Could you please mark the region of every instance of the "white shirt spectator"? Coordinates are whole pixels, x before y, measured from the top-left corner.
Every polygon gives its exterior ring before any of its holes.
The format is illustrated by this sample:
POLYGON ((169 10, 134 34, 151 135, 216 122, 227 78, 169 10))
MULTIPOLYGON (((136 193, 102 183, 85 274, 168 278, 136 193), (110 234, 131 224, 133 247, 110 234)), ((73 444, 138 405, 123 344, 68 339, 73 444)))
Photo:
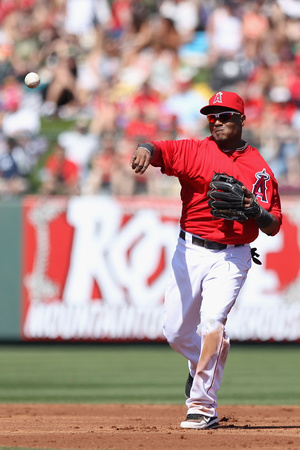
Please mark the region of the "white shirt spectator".
POLYGON ((208 38, 210 49, 219 56, 231 56, 236 54, 241 49, 243 36, 242 21, 237 17, 233 15, 229 7, 218 7, 212 13, 209 18, 207 25, 208 38))
POLYGON ((199 23, 199 14, 197 5, 195 1, 191 0, 180 0, 176 1, 172 0, 164 0, 160 6, 159 11, 162 16, 173 20, 175 24, 175 27, 179 33, 183 36, 188 36, 192 37, 193 34, 196 30, 199 23))
POLYGON ((15 112, 9 113, 5 113, 3 120, 2 125, 3 134, 7 136, 13 136, 22 133, 27 133, 33 135, 37 135, 40 131, 41 124, 40 117, 38 112, 26 107, 24 107, 15 112))
POLYGON ((94 134, 87 131, 80 127, 80 122, 76 129, 68 131, 62 132, 58 137, 58 142, 61 146, 65 148, 65 154, 68 159, 75 163, 78 167, 81 180, 85 178, 89 168, 88 166, 91 159, 94 154, 95 154, 99 147, 99 138, 94 134))
POLYGON ((300 4, 299 0, 277 0, 277 2, 279 5, 281 9, 287 16, 298 19, 300 18, 300 4))
POLYGON ((107 0, 67 0, 66 3, 65 29, 67 33, 78 35, 82 35, 89 32, 94 26, 95 20, 102 25, 106 25, 111 18, 111 12, 109 4, 107 0))

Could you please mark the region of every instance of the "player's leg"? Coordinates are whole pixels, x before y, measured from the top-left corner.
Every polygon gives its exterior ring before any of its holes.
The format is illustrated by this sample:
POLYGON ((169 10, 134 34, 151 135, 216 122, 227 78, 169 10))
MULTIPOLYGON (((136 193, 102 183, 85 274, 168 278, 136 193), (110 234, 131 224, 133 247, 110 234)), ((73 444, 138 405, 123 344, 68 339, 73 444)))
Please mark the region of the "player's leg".
MULTIPOLYGON (((220 252, 214 252, 214 262, 209 273, 203 281, 202 288, 201 324, 198 330, 201 338, 202 348, 189 398, 186 403, 188 408, 188 415, 193 414, 202 414, 212 418, 217 417, 217 393, 220 387, 224 368, 230 346, 229 339, 225 333, 225 326, 228 314, 236 300, 238 294, 245 281, 248 271, 251 265, 250 251, 248 246, 242 247, 230 248, 220 252)), ((192 424, 185 421, 181 425, 188 427, 192 424)))
POLYGON ((193 377, 195 372, 199 358, 201 349, 201 339, 197 332, 197 328, 200 321, 201 295, 201 280, 205 271, 205 249, 199 248, 180 239, 179 240, 172 262, 172 270, 170 280, 166 290, 164 306, 164 333, 171 347, 188 359, 191 374, 193 377))

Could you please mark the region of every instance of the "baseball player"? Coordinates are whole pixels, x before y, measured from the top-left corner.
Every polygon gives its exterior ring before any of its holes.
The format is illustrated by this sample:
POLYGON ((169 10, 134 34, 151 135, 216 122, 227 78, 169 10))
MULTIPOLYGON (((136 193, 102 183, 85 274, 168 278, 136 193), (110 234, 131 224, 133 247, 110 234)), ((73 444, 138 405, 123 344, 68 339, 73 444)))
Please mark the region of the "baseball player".
POLYGON ((170 345, 188 360, 189 373, 186 385, 186 395, 187 417, 181 424, 181 428, 204 429, 218 427, 217 398, 230 345, 225 329, 227 317, 244 283, 252 263, 250 243, 256 239, 260 230, 271 237, 278 233, 282 221, 281 208, 277 182, 271 169, 256 149, 242 139, 242 131, 246 119, 242 97, 233 92, 221 91, 212 96, 208 104, 199 111, 207 117, 211 135, 203 140, 187 139, 168 141, 153 141, 139 144, 132 156, 131 166, 135 173, 143 174, 150 165, 161 168, 162 173, 178 177, 181 187, 182 210, 178 242, 172 262, 172 273, 165 293, 164 314, 164 334, 170 345))

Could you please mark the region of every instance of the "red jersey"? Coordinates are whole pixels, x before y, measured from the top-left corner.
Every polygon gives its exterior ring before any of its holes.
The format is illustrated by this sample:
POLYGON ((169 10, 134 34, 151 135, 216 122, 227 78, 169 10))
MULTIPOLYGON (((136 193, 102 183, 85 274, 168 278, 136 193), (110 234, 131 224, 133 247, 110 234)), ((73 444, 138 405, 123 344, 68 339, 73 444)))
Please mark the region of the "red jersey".
POLYGON ((161 167, 162 173, 178 177, 181 187, 182 212, 180 222, 181 228, 202 238, 226 244, 239 244, 250 243, 255 240, 259 233, 259 229, 254 219, 250 219, 243 222, 212 218, 208 202, 207 192, 210 188, 209 184, 215 172, 225 172, 241 181, 257 198, 260 205, 278 218, 279 225, 272 235, 278 233, 282 220, 280 198, 278 192, 278 184, 272 171, 257 149, 247 145, 246 149, 226 152, 221 150, 211 136, 202 140, 186 139, 174 141, 152 141, 156 148, 155 158, 151 162, 152 166, 161 167))

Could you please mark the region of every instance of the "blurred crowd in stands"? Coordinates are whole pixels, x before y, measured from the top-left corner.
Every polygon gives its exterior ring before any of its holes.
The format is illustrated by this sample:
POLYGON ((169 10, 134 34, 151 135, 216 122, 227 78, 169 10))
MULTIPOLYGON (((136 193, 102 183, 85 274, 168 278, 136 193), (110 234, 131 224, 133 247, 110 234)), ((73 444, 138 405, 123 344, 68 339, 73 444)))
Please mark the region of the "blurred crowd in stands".
POLYGON ((203 138, 209 134, 206 118, 200 115, 199 110, 214 92, 220 90, 234 90, 244 98, 247 119, 244 135, 251 145, 256 146, 271 166, 280 184, 281 192, 300 193, 300 0, 294 0, 65 0, 0 0, 0 199, 27 194, 60 195, 127 195, 177 196, 179 188, 177 179, 162 176, 158 169, 151 169, 143 176, 136 176, 129 167, 130 156, 138 142, 156 139, 203 138), (24 76, 32 70, 40 74, 41 85, 33 91, 24 85, 24 76))

